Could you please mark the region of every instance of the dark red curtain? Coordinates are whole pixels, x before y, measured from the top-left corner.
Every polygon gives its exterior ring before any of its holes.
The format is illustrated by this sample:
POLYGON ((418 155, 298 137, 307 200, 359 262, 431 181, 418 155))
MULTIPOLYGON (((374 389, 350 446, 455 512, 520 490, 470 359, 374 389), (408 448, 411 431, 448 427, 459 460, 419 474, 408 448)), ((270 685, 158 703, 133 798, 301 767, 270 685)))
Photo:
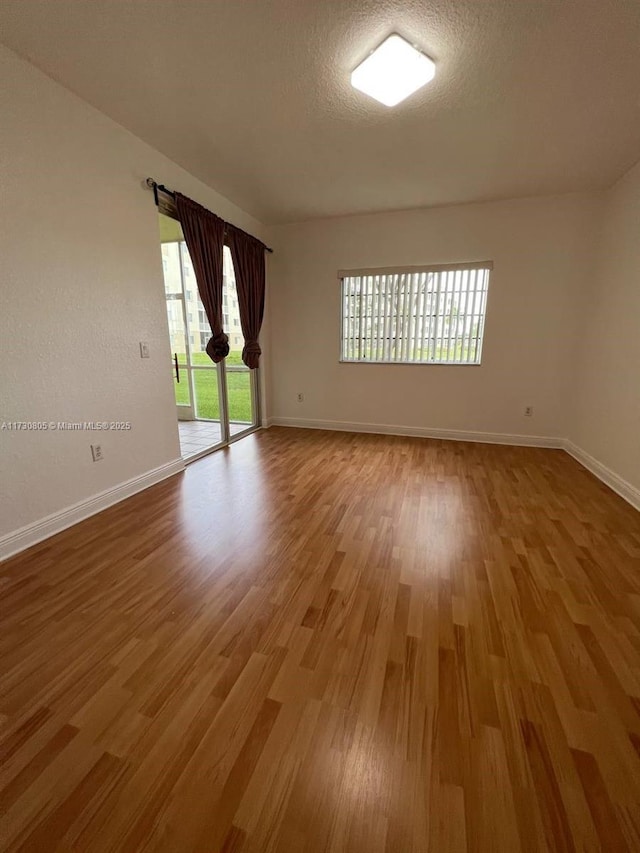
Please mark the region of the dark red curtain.
POLYGON ((250 369, 258 368, 261 351, 258 340, 263 318, 265 297, 265 248, 264 244, 237 228, 227 224, 227 243, 231 251, 235 274, 241 326, 245 341, 242 356, 243 361, 250 369))
POLYGON ((177 213, 181 224, 185 240, 194 269, 199 293, 213 334, 206 347, 206 352, 216 364, 229 354, 228 336, 224 333, 222 318, 223 256, 225 221, 195 202, 179 193, 175 193, 177 213))

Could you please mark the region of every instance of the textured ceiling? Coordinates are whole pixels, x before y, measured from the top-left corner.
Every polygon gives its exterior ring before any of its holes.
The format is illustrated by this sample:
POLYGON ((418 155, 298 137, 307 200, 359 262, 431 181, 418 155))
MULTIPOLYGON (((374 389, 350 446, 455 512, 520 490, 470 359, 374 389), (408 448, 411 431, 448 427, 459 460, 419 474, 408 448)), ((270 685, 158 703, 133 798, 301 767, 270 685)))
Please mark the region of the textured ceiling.
POLYGON ((0 6, 0 38, 14 50, 264 222, 278 222, 355 212, 415 207, 599 188, 609 185, 640 157, 640 0, 241 0, 4 0, 0 6), (349 71, 392 30, 417 44, 438 63, 435 81, 392 110, 350 88, 349 71))

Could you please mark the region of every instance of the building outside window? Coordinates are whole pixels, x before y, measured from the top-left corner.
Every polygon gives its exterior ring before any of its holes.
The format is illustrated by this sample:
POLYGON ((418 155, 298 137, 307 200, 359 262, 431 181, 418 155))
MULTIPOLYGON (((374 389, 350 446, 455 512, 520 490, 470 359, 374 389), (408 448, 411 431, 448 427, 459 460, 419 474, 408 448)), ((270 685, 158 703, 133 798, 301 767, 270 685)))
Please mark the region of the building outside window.
MULTIPOLYGON (((185 242, 169 242, 162 245, 163 266, 165 273, 165 288, 168 298, 169 323, 175 335, 184 337, 180 301, 170 299, 172 294, 182 293, 181 274, 180 266, 182 261, 182 274, 186 277, 192 268, 185 242)), ((205 353, 207 343, 211 336, 211 331, 204 307, 200 299, 197 288, 190 289, 184 288, 184 295, 190 333, 189 339, 193 353, 205 353)), ((223 328, 227 331, 240 328, 240 322, 238 304, 235 287, 235 277, 229 249, 224 247, 223 299, 223 328)), ((244 342, 241 334, 232 334, 229 341, 233 360, 238 360, 244 342)))

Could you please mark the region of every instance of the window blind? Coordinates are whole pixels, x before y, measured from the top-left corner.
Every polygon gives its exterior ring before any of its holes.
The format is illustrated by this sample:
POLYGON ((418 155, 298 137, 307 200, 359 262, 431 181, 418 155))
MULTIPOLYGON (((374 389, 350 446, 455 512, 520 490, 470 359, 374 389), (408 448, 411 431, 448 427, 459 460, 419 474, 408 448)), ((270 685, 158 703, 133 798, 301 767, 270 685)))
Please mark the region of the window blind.
POLYGON ((341 360, 351 362, 413 363, 424 364, 480 364, 491 262, 473 264, 418 268, 413 267, 379 270, 346 271, 339 273, 342 291, 342 315, 341 360))

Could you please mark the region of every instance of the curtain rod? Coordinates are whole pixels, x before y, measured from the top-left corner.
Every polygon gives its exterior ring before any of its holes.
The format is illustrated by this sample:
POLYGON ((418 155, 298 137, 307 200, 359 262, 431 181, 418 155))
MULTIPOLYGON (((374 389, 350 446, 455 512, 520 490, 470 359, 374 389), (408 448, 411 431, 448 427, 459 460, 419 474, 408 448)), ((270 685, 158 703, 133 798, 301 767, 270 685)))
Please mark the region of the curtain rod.
MULTIPOLYGON (((175 192, 170 190, 162 184, 158 184, 155 180, 148 176, 146 183, 149 188, 153 189, 155 202, 156 206, 158 206, 158 192, 161 192, 175 199, 175 192)), ((258 240, 264 247, 267 252, 273 253, 273 249, 265 245, 262 241, 258 240)), ((246 234, 254 239, 256 238, 236 226, 232 226, 235 228, 245 234, 246 234)), ((227 223, 225 220, 225 226, 233 223, 227 223)))

